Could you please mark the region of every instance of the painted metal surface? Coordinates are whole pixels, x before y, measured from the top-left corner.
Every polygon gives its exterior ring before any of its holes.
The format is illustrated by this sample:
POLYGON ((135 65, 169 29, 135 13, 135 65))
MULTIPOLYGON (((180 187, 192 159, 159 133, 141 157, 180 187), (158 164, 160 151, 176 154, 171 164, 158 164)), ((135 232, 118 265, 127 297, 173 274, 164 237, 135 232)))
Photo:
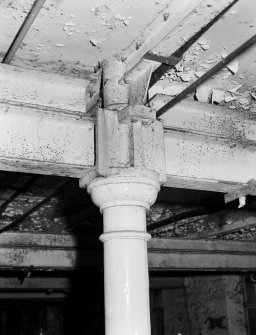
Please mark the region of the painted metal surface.
MULTIPOLYGON (((165 115, 163 119, 165 132, 164 136, 167 177, 166 186, 185 188, 194 188, 225 192, 229 192, 240 184, 247 183, 249 179, 255 178, 255 156, 256 122, 254 114, 246 112, 238 112, 204 103, 189 101, 180 104, 165 115)), ((57 175, 66 175, 76 177, 81 177, 87 169, 94 166, 94 123, 86 118, 80 117, 75 114, 46 110, 41 107, 19 104, 14 99, 14 103, 1 102, 0 109, 1 168, 4 170, 36 172, 57 175)), ((108 145, 108 158, 107 167, 116 168, 128 167, 131 162, 130 157, 136 160, 137 167, 143 166, 156 170, 163 175, 164 155, 161 154, 161 133, 156 124, 142 125, 138 122, 133 123, 133 144, 129 143, 129 127, 123 120, 120 124, 109 116, 102 124, 109 123, 109 134, 104 136, 99 142, 102 153, 98 164, 104 160, 103 152, 108 145), (130 145, 134 147, 135 153, 131 156, 130 145), (157 134, 158 141, 154 141, 157 134)), ((101 163, 101 173, 106 171, 101 163)), ((110 110, 111 115, 116 113, 110 110)))
POLYGON ((28 171, 32 173, 36 172, 40 173, 63 175, 76 176, 78 172, 81 168, 86 169, 94 165, 94 125, 90 120, 81 118, 75 114, 68 114, 46 110, 39 107, 29 107, 22 104, 16 104, 0 103, 0 138, 1 146, 0 151, 1 161, 0 165, 2 170, 17 171, 28 171), (75 169, 72 173, 72 167, 75 169))
MULTIPOLYGON (((183 188, 200 189, 223 192, 228 192, 238 186, 236 185, 246 183, 251 179, 255 178, 256 160, 256 121, 254 113, 242 112, 238 112, 225 108, 205 103, 189 100, 181 103, 174 107, 163 116, 164 127, 165 131, 165 150, 167 179, 166 186, 183 188)), ((152 107, 156 109, 169 97, 165 96, 157 96, 152 103, 152 107)))
POLYGON ((162 122, 155 120, 155 116, 150 109, 143 106, 131 107, 131 110, 125 111, 126 118, 122 118, 122 112, 107 110, 99 110, 97 114, 97 122, 96 120, 97 134, 96 142, 97 146, 96 152, 97 158, 97 171, 99 175, 106 176, 112 174, 118 174, 124 169, 128 168, 141 169, 147 169, 151 171, 156 171, 159 175, 161 183, 165 181, 164 144, 162 122))
POLYGON ((85 113, 86 111, 86 105, 89 100, 89 95, 87 92, 89 81, 84 79, 72 78, 67 77, 35 70, 24 69, 8 65, 0 64, 0 101, 9 101, 12 103, 29 104, 35 106, 42 106, 56 109, 60 109, 68 112, 85 113))
POLYGON ((209 139, 204 137, 198 138, 199 137, 189 136, 184 137, 183 134, 172 133, 165 136, 167 176, 167 181, 171 187, 173 178, 177 181, 172 185, 178 187, 204 189, 227 192, 230 187, 240 183, 242 184, 255 177, 256 157, 255 148, 250 146, 244 147, 233 142, 209 139), (196 182, 193 188, 193 180, 196 182), (178 185, 180 179, 180 187, 178 185))
POLYGON ((104 264, 105 308, 105 331, 107 335, 116 335, 123 334, 128 335, 133 334, 150 335, 149 286, 147 248, 147 242, 150 238, 150 235, 146 233, 146 210, 156 200, 157 194, 160 188, 157 173, 140 170, 140 174, 136 173, 132 175, 126 174, 111 176, 107 178, 97 178, 89 185, 88 190, 95 204, 98 205, 103 213, 103 220, 104 232, 100 238, 104 245, 104 264))

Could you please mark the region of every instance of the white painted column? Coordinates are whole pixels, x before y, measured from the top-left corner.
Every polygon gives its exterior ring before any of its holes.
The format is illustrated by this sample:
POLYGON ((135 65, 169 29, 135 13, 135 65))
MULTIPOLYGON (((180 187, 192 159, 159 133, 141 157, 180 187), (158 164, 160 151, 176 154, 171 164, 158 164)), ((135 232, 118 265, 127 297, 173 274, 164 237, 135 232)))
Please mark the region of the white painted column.
POLYGON ((88 185, 88 192, 90 193, 95 204, 99 206, 103 214, 104 232, 99 238, 104 244, 104 267, 105 289, 105 335, 150 335, 149 281, 148 274, 147 242, 150 238, 150 234, 146 233, 146 210, 153 204, 156 199, 159 188, 158 174, 154 172, 146 170, 133 173, 129 173, 102 178, 96 178, 88 185))

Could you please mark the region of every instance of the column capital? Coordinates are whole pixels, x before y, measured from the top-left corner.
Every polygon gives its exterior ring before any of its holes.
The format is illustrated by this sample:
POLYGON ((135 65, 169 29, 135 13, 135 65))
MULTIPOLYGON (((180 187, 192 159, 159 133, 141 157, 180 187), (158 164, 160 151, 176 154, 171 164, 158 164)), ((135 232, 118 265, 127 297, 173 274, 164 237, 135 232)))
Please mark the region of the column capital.
POLYGON ((166 169, 164 144, 163 127, 161 120, 156 120, 154 112, 148 107, 137 105, 139 106, 129 106, 119 111, 106 109, 98 109, 96 117, 96 163, 95 170, 91 174, 83 176, 80 181, 80 187, 86 187, 94 178, 99 177, 107 178, 115 175, 119 175, 123 176, 128 173, 129 177, 131 174, 140 176, 146 174, 138 171, 150 171, 158 174, 160 184, 164 183, 166 179, 166 169))
POLYGON ((160 189, 159 176, 156 172, 144 169, 129 168, 125 169, 122 169, 119 173, 105 178, 101 177, 96 178, 88 185, 87 190, 91 196, 94 203, 99 207, 101 211, 108 207, 125 206, 139 206, 148 209, 155 201, 158 193, 160 189))

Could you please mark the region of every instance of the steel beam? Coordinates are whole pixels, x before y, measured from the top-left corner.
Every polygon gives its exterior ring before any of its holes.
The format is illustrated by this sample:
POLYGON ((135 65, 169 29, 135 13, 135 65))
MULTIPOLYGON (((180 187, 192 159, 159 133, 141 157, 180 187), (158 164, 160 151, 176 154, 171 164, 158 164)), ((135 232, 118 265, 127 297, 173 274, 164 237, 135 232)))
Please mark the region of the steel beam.
POLYGON ((36 107, 30 107, 20 104, 0 103, 0 170, 35 173, 74 177, 79 177, 94 165, 94 123, 85 117, 81 118, 74 113, 66 113, 63 111, 50 111, 40 106, 36 107))
MULTIPOLYGON (((0 235, 0 269, 8 269, 31 268, 35 270, 39 269, 64 270, 71 270, 77 268, 97 268, 102 266, 103 256, 99 241, 94 243, 91 239, 84 239, 69 235, 34 234, 26 233, 4 233, 0 235)), ((165 239, 153 238, 148 245, 149 269, 153 271, 188 271, 256 271, 256 244, 252 242, 222 241, 188 240, 176 239, 165 239)))
MULTIPOLYGON (((182 102, 175 106, 162 117, 165 133, 165 148, 167 181, 165 186, 193 189, 197 189, 221 192, 229 192, 237 188, 238 184, 245 184, 251 179, 255 179, 256 163, 256 116, 252 113, 237 111, 205 103, 198 102, 191 100, 187 100, 182 102)), ((152 100, 151 105, 153 109, 158 110, 170 97, 163 95, 158 95, 152 100)))
POLYGON ((34 107, 41 106, 50 110, 57 110, 69 112, 74 112, 84 114, 88 108, 87 104, 90 100, 90 91, 89 93, 91 83, 90 80, 74 78, 67 76, 59 75, 45 72, 22 68, 4 64, 0 64, 0 101, 5 102, 16 103, 21 105, 34 107))
POLYGON ((74 177, 79 177, 94 165, 94 124, 86 115, 86 88, 89 83, 85 80, 64 77, 41 72, 18 68, 1 64, 0 71, 0 170, 47 174, 74 177))
MULTIPOLYGON (((21 280, 14 275, 18 274, 14 274, 8 277, 0 276, 0 290, 1 294, 5 293, 7 294, 11 292, 17 294, 16 298, 20 297, 20 292, 38 292, 42 291, 48 293, 48 294, 53 291, 63 291, 67 293, 72 287, 72 277, 66 276, 45 276, 29 277, 25 277, 21 280)), ((180 288, 184 287, 184 277, 176 277, 172 276, 168 277, 154 276, 149 277, 150 283, 150 288, 155 289, 167 289, 180 288)), ((79 274, 81 276, 80 271, 79 274)))
POLYGON ((26 233, 2 233, 0 236, 0 269, 12 268, 14 269, 23 268, 44 269, 67 270, 82 267, 91 268, 95 268, 100 266, 102 262, 102 254, 101 250, 96 248, 90 239, 83 239, 69 235, 34 234, 26 233), (77 250, 79 247, 79 253, 77 250))
MULTIPOLYGON (((83 103, 86 92, 82 88, 82 82, 53 76, 48 78, 49 74, 39 74, 29 70, 26 78, 26 70, 17 69, 6 65, 0 65, 0 71, 0 126, 0 170, 47 174, 81 178, 87 171, 91 171, 94 167, 94 121, 86 116, 83 103)), ((176 105, 163 116, 167 180, 165 186, 225 192, 229 192, 255 178, 256 164, 256 116, 247 112, 236 111, 214 105, 188 100, 176 105)), ((162 107, 171 97, 164 95, 157 95, 151 102, 151 107, 156 110, 162 107)))
POLYGON ((250 242, 224 241, 223 240, 215 241, 171 239, 152 239, 149 245, 148 251, 149 253, 149 267, 151 270, 172 271, 170 270, 203 271, 256 271, 256 245, 254 241, 250 242))

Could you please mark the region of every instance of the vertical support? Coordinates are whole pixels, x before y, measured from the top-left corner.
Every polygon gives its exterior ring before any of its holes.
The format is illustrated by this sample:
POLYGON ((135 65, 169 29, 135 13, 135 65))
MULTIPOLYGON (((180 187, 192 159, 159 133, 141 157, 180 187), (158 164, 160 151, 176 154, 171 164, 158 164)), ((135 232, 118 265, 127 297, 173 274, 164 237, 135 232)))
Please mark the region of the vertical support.
POLYGON ((120 175, 103 178, 96 178, 88 185, 88 192, 90 193, 95 204, 99 206, 103 214, 104 232, 100 238, 104 245, 105 311, 105 319, 106 335, 150 335, 149 281, 148 274, 147 242, 150 238, 150 234, 146 233, 146 211, 155 201, 160 188, 158 174, 154 172, 145 170, 136 171, 135 175, 132 170, 128 169, 120 175))
MULTIPOLYGON (((151 237, 146 231, 146 211, 155 201, 161 184, 166 180, 163 130, 162 122, 156 119, 155 114, 150 108, 138 105, 128 107, 129 97, 129 86, 121 80, 125 72, 124 64, 116 61, 103 61, 103 75, 104 109, 97 112, 96 133, 96 164, 95 179, 84 178, 80 180, 80 187, 86 187, 91 196, 93 201, 100 209, 103 214, 104 231, 100 238, 104 245, 105 316, 105 335, 150 335, 149 281, 148 272, 147 242, 151 237)), ((135 96, 134 101, 141 100, 135 96)))

